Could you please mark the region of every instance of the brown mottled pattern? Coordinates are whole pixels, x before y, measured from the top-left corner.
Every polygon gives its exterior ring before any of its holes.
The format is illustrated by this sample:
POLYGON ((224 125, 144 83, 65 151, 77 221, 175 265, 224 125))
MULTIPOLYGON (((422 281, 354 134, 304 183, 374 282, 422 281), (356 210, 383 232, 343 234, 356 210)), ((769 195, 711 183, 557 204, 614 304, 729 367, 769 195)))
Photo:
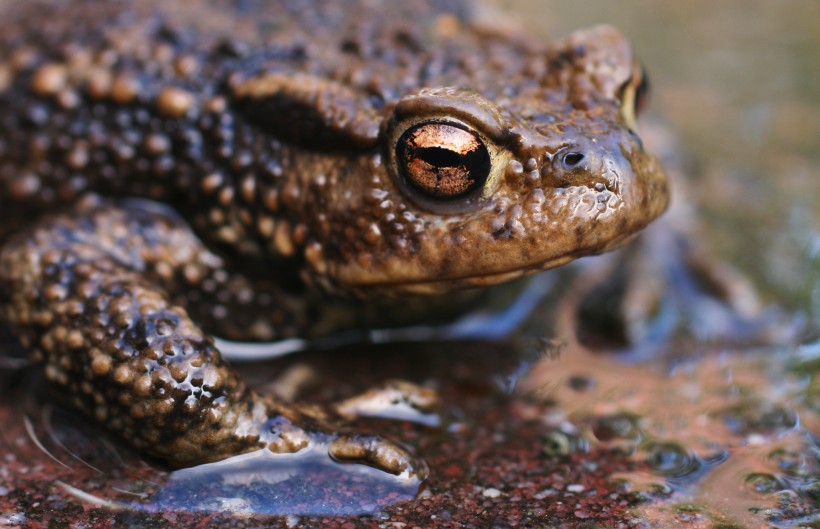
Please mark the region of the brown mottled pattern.
MULTIPOLYGON (((71 397, 72 404, 144 452, 181 466, 219 460, 229 456, 265 447, 275 452, 295 452, 305 447, 320 430, 316 421, 268 397, 261 397, 248 389, 222 359, 211 341, 180 307, 171 305, 164 294, 179 271, 193 282, 211 274, 221 263, 184 226, 137 203, 117 207, 89 198, 71 215, 45 219, 34 232, 11 240, 0 254, 0 270, 5 304, 2 315, 31 352, 33 360, 43 366, 46 379, 71 397)), ((366 460, 394 473, 424 469, 404 451, 377 438, 321 435, 330 442, 329 449, 336 458, 366 460)))
MULTIPOLYGON (((663 211, 667 201, 666 176, 632 129, 632 110, 621 105, 622 92, 638 84, 630 45, 614 28, 601 27, 576 33, 551 45, 490 19, 475 18, 465 2, 442 0, 309 2, 305 0, 121 0, 108 2, 46 0, 8 5, 0 15, 0 240, 0 298, 5 315, 53 382, 65 390, 80 407, 142 449, 179 464, 207 461, 262 445, 283 452, 302 445, 306 420, 291 409, 251 394, 222 363, 205 331, 232 338, 267 340, 303 334, 314 336, 368 325, 387 315, 390 324, 414 321, 432 312, 415 304, 392 305, 381 298, 448 293, 458 289, 495 284, 610 249, 633 235, 663 211), (477 177, 471 165, 458 166, 470 189, 446 201, 404 181, 395 145, 407 130, 429 124, 455 126, 486 148, 490 171, 477 177), (341 310, 341 297, 376 298, 361 315, 341 310), (78 206, 89 192, 118 201, 78 206), (37 223, 45 211, 63 215, 37 223)), ((391 471, 419 464, 383 440, 340 437, 332 446, 339 457, 363 458, 391 471)))

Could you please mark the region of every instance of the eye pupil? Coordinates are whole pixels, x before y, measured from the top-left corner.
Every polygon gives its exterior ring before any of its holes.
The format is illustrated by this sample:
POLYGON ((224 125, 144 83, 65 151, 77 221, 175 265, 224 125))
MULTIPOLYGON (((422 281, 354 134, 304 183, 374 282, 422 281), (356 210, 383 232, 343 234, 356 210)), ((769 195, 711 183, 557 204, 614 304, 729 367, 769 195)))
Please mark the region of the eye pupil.
POLYGON ((417 125, 407 130, 401 137, 396 147, 398 164, 404 179, 415 188, 434 198, 454 198, 462 196, 480 187, 487 179, 491 166, 489 152, 476 134, 457 126, 443 123, 428 123, 417 125))
POLYGON ((447 167, 455 167, 463 164, 465 160, 465 156, 445 148, 437 147, 430 147, 428 148, 418 149, 417 152, 419 158, 433 166, 442 168, 447 167))

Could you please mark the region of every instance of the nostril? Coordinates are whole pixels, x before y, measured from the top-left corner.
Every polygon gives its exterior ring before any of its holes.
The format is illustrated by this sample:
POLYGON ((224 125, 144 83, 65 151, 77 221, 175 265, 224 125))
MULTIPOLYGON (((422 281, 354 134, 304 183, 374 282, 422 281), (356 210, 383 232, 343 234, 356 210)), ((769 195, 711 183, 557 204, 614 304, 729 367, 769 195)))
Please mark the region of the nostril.
POLYGON ((562 157, 562 161, 563 167, 567 170, 571 170, 576 168, 584 162, 585 158, 585 154, 578 152, 568 152, 562 157))

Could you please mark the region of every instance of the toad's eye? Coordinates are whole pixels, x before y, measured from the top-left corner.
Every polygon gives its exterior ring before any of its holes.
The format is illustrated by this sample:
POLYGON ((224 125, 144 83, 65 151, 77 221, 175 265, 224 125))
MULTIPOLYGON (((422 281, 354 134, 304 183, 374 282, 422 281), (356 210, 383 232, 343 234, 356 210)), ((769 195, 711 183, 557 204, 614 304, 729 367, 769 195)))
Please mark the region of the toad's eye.
POLYGON ((403 133, 396 144, 396 160, 401 176, 410 184, 428 196, 440 199, 458 198, 484 185, 491 171, 491 161, 489 151, 478 135, 461 126, 444 123, 422 123, 410 128, 403 133))
POLYGON ((623 86, 620 93, 621 103, 621 111, 625 122, 632 130, 636 130, 636 121, 637 117, 646 107, 649 94, 649 81, 645 70, 641 64, 637 62, 633 66, 633 71, 632 76, 623 86))

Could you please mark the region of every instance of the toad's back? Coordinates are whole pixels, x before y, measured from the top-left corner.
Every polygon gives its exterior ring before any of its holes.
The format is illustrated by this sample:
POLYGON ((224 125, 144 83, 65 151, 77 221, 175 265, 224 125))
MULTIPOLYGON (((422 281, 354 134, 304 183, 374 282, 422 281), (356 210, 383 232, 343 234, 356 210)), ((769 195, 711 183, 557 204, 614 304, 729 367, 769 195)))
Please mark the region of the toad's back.
MULTIPOLYGON (((236 222, 237 208, 246 209, 245 219, 275 188, 297 194, 318 172, 307 159, 319 148, 322 160, 372 149, 380 112, 389 103, 424 86, 467 86, 487 89, 487 97, 497 97, 499 91, 512 89, 526 62, 517 43, 456 31, 467 9, 460 1, 417 1, 397 3, 386 12, 370 1, 346 0, 335 2, 276 1, 104 2, 86 1, 21 3, 4 16, 0 33, 0 176, 0 206, 15 219, 75 199, 87 190, 114 195, 143 196, 171 202, 190 216, 202 233, 220 232, 234 239, 246 234, 248 227, 236 222), (264 74, 277 76, 279 95, 262 101, 236 97, 237 85, 264 74), (249 174, 259 187, 255 193, 241 192, 249 174), (324 120, 335 121, 329 131, 324 120), (501 77, 511 84, 498 85, 501 77)), ((302 215, 301 205, 314 197, 298 196, 281 205, 288 215, 302 215)), ((2 237, 12 226, 0 226, 2 237)))

